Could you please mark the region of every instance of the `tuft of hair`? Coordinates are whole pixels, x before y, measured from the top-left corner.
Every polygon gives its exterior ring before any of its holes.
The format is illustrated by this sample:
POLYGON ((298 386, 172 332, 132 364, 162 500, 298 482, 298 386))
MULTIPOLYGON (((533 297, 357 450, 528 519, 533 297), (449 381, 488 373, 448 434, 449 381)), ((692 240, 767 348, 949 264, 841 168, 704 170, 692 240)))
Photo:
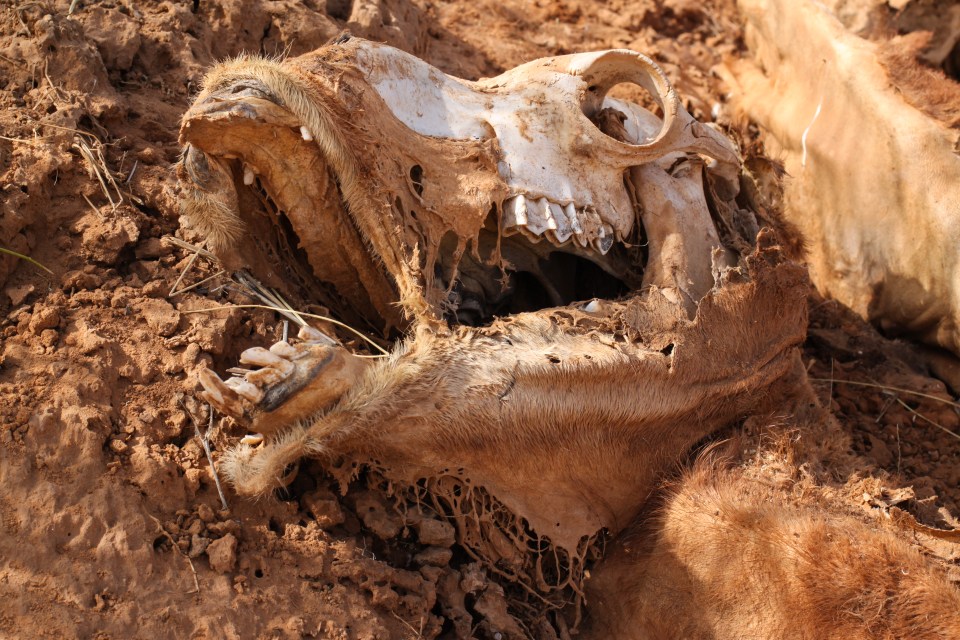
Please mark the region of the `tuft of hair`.
POLYGON ((250 496, 264 496, 283 486, 289 466, 297 464, 307 451, 306 430, 301 423, 287 429, 274 440, 258 449, 246 444, 240 444, 226 451, 222 457, 220 469, 226 479, 239 494, 250 496))

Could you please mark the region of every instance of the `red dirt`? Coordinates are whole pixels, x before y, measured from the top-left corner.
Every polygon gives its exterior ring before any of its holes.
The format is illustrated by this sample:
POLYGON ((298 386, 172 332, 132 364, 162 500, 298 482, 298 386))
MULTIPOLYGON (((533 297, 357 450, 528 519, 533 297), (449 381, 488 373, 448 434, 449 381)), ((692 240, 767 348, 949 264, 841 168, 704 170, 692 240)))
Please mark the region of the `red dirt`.
MULTIPOLYGON (((493 74, 538 56, 622 46, 650 53, 668 71, 695 116, 709 121, 715 102, 725 123, 720 82, 710 69, 728 55, 741 55, 737 27, 725 5, 677 0, 613 0, 605 5, 579 0, 413 2, 356 2, 351 25, 349 0, 83 2, 68 16, 69 0, 8 4, 0 12, 0 246, 28 255, 54 272, 52 276, 22 260, 0 254, 0 482, 8 490, 0 496, 0 635, 7 637, 187 638, 318 637, 328 638, 491 637, 510 630, 501 589, 453 545, 439 520, 405 518, 360 485, 339 499, 319 469, 301 474, 285 498, 250 503, 227 492, 230 510, 223 509, 193 421, 206 430, 206 408, 194 399, 198 367, 232 367, 242 349, 279 340, 283 320, 269 311, 188 312, 248 300, 215 278, 181 295, 169 293, 190 263, 190 252, 163 239, 172 235, 194 244, 200 240, 179 228, 173 164, 178 158, 177 123, 210 63, 243 52, 300 54, 321 45, 343 29, 407 49, 451 73, 471 78, 493 74), (84 154, 98 154, 117 182, 102 188, 84 154)), ((960 417, 954 407, 929 398, 838 381, 816 383, 844 427, 835 445, 855 455, 858 466, 836 468, 837 499, 867 510, 898 504, 927 525, 956 527, 960 506, 960 442, 944 430, 959 431, 960 417), (901 487, 880 505, 867 487, 901 487)), ((812 298, 812 325, 806 353, 812 376, 896 387, 949 399, 943 384, 927 375, 910 345, 888 341, 836 304, 812 298)), ((179 284, 182 289, 215 274, 217 266, 200 257, 179 284)), ((215 454, 237 433, 214 425, 210 435, 215 454)), ((932 548, 931 553, 956 564, 955 551, 932 548)))

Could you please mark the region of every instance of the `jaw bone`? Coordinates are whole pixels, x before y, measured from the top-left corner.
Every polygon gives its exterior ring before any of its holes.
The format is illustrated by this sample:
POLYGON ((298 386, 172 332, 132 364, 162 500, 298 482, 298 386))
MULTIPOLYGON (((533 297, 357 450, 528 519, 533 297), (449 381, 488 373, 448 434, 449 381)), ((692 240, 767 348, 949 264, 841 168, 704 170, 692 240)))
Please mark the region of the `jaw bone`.
POLYGON ((960 354, 960 184, 960 159, 956 152, 960 133, 924 113, 899 91, 881 60, 881 45, 851 34, 822 3, 805 0, 740 0, 738 4, 746 20, 746 36, 757 63, 739 62, 732 67, 737 106, 769 132, 767 147, 773 156, 783 156, 791 180, 787 181, 785 214, 807 238, 811 278, 823 294, 840 301, 887 330, 905 334, 960 354))

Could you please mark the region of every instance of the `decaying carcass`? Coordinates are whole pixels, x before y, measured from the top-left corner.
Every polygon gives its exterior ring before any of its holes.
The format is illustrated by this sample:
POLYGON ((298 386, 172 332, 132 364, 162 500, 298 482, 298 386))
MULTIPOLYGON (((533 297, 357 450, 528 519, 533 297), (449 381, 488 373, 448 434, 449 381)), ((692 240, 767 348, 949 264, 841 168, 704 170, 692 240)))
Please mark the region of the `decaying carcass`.
MULTIPOLYGON (((319 458, 344 484, 361 468, 375 469, 393 487, 409 487, 452 520, 463 549, 546 604, 586 598, 598 612, 582 630, 597 637, 720 637, 775 637, 792 614, 780 591, 763 584, 802 566, 826 535, 847 539, 857 522, 824 523, 793 509, 769 528, 773 541, 755 540, 751 607, 731 607, 735 583, 718 581, 728 600, 705 601, 697 571, 718 579, 738 556, 729 539, 765 513, 764 496, 717 471, 681 485, 656 518, 637 520, 659 478, 702 437, 751 416, 788 415, 799 421, 824 419, 806 383, 797 348, 805 333, 806 270, 783 255, 749 178, 741 175, 737 150, 722 134, 691 119, 660 69, 641 53, 617 50, 537 60, 495 78, 465 83, 395 49, 354 38, 345 38, 316 52, 283 62, 244 58, 216 67, 181 124, 184 158, 179 170, 188 220, 230 268, 248 268, 269 286, 300 291, 354 322, 407 335, 385 359, 363 358, 311 329, 298 342, 245 351, 240 361, 258 368, 224 382, 210 371, 201 375, 205 398, 259 435, 227 453, 222 465, 240 494, 262 494, 275 488, 302 457, 319 458), (662 116, 606 94, 618 83, 633 83, 646 90, 662 116), (704 548, 675 536, 701 504, 712 531, 698 534, 704 548), (627 530, 589 580, 585 565, 599 556, 598 541, 627 530), (698 608, 697 623, 671 624, 665 612, 698 608), (755 608, 767 592, 783 610, 755 608)), ((845 607, 932 584, 935 605, 958 607, 960 597, 913 551, 886 534, 875 533, 873 571, 843 585, 795 584, 797 598, 816 592, 824 616, 842 616, 845 607)), ((912 629, 912 612, 892 596, 882 621, 912 629)), ((519 638, 532 630, 507 623, 498 632, 519 638)))
POLYGON ((924 42, 920 32, 897 38, 897 31, 917 27, 938 32, 928 51, 930 63, 947 64, 960 35, 960 8, 953 2, 927 2, 740 0, 738 4, 746 23, 745 37, 755 59, 731 63, 736 105, 770 132, 766 143, 772 155, 783 159, 790 178, 785 189, 787 217, 801 229, 808 241, 811 276, 818 288, 894 334, 904 334, 960 354, 960 160, 957 153, 960 136, 960 84, 914 60, 924 42), (890 5, 908 9, 898 15, 890 5))

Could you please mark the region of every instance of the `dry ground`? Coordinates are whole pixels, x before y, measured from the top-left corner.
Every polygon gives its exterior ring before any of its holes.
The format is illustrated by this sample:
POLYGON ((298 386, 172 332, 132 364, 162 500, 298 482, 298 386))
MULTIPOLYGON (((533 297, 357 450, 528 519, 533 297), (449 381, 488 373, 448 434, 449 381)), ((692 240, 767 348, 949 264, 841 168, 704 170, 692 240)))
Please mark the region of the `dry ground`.
MULTIPOLYGON (((257 637, 414 638, 471 632, 487 638, 506 628, 499 587, 457 548, 436 558, 419 555, 427 542, 451 548, 448 530, 436 520, 405 529, 391 507, 358 483, 341 499, 317 468, 306 468, 285 496, 253 503, 226 493, 230 509, 223 509, 196 428, 206 431, 206 409, 193 399, 198 367, 231 367, 243 349, 279 339, 283 319, 269 311, 239 310, 193 313, 197 309, 250 301, 216 274, 216 263, 164 238, 199 241, 179 227, 172 164, 178 159, 177 125, 207 65, 240 52, 299 54, 319 46, 342 30, 353 10, 352 32, 408 49, 448 72, 471 78, 488 76, 537 56, 625 46, 652 54, 674 80, 695 116, 730 123, 715 66, 742 52, 736 22, 726 4, 677 0, 536 0, 467 0, 370 3, 362 13, 347 0, 81 1, 68 16, 69 0, 5 3, 0 10, 0 246, 28 255, 51 270, 0 255, 0 485, 0 637, 245 638, 257 637)), ((929 526, 956 527, 960 503, 960 418, 942 383, 927 376, 908 345, 887 341, 838 305, 813 297, 807 362, 819 393, 832 407, 844 432, 832 434, 828 449, 844 453, 833 471, 836 498, 847 510, 886 513, 896 505, 929 526)), ((929 536, 921 541, 959 577, 956 550, 929 536)), ((214 456, 236 433, 216 425, 209 433, 214 456)), ((747 439, 762 440, 763 432, 747 428, 747 439)))

